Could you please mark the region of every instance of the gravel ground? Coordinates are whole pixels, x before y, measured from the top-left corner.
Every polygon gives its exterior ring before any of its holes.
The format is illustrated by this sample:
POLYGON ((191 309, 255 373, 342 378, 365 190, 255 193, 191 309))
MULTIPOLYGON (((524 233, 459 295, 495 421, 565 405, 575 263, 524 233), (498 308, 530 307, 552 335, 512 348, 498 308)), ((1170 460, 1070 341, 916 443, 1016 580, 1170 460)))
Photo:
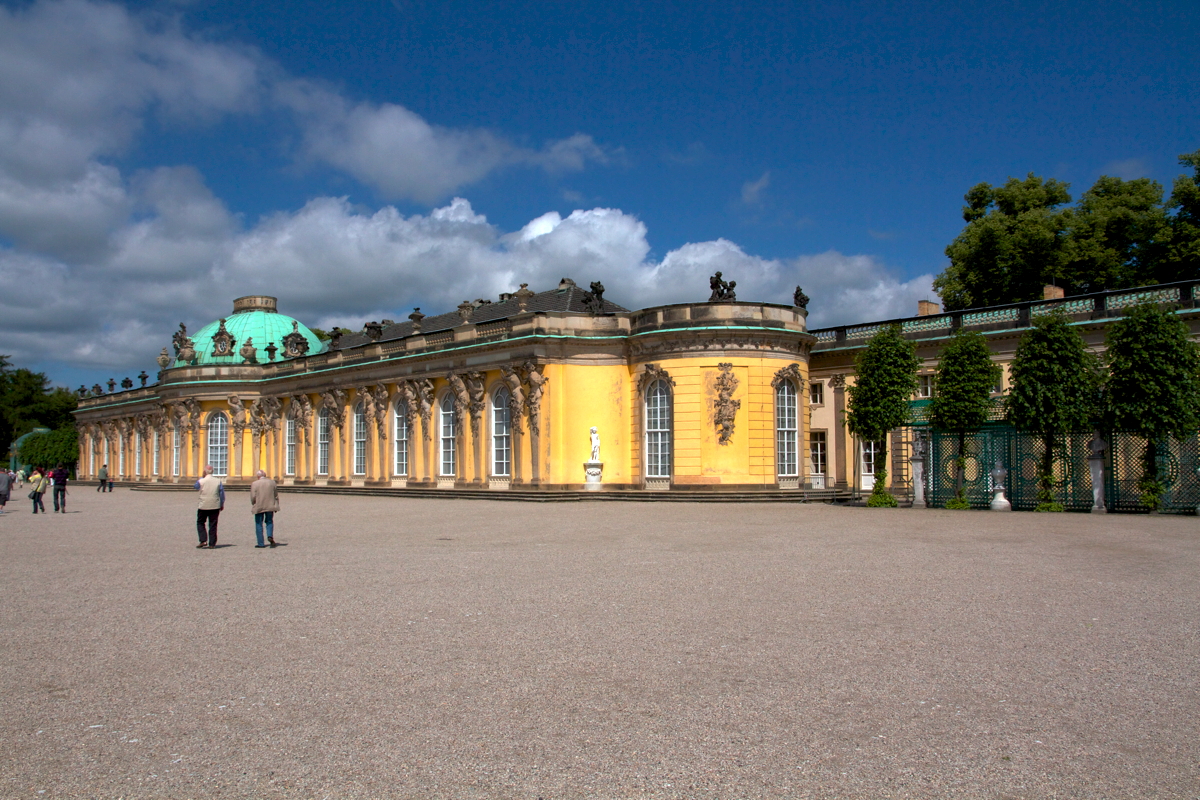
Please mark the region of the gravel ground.
POLYGON ((195 550, 194 495, 77 489, 69 513, 32 516, 20 490, 0 520, 0 796, 18 798, 141 797, 701 798, 1115 798, 1200 796, 1200 590, 1200 521, 1192 518, 851 509, 819 505, 590 503, 536 504, 283 495, 275 549, 255 550, 248 494, 231 493, 217 550, 195 550))

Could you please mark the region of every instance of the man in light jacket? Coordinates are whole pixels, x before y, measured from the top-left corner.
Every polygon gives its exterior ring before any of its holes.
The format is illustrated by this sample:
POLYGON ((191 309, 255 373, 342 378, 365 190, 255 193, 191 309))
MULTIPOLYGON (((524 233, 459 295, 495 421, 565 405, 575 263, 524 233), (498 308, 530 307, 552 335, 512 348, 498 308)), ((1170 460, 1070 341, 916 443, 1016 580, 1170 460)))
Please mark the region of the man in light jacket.
POLYGON ((257 541, 256 548, 263 548, 268 546, 264 541, 264 524, 266 529, 266 540, 272 549, 277 546, 273 536, 273 514, 279 510, 276 482, 267 477, 265 471, 260 469, 256 473, 256 480, 250 485, 250 494, 255 523, 255 530, 257 541))
POLYGON ((200 542, 197 547, 215 549, 217 545, 218 519, 225 502, 225 495, 223 483, 213 475, 214 468, 210 464, 204 468, 204 475, 196 482, 194 488, 200 492, 196 524, 200 542), (208 526, 207 535, 205 528, 206 521, 208 526))

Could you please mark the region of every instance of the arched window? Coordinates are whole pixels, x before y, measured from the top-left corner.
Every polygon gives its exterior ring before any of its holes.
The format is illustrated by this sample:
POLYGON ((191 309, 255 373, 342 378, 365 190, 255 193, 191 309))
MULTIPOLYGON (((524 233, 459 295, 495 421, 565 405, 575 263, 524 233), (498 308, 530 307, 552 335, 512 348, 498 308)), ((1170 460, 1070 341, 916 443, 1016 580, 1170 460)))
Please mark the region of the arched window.
POLYGON ((354 475, 366 475, 367 424, 363 406, 360 402, 354 409, 354 475))
POLYGON ((407 410, 401 399, 394 406, 393 422, 394 432, 393 440, 394 460, 394 476, 406 476, 408 472, 408 444, 409 430, 407 410))
POLYGON ((172 473, 173 477, 178 477, 181 475, 182 439, 182 432, 179 424, 177 421, 172 424, 172 473))
POLYGON ((775 407, 776 451, 776 475, 789 477, 798 476, 798 421, 796 388, 790 380, 782 380, 776 390, 775 407))
POLYGON ((511 463, 512 453, 511 448, 510 403, 510 393, 504 389, 500 389, 493 395, 492 404, 492 469, 491 474, 495 476, 509 476, 511 472, 511 463))
POLYGON ((317 423, 317 443, 318 447, 317 462, 317 475, 329 475, 330 432, 329 413, 328 408, 321 408, 318 414, 317 423))
POLYGON ((208 464, 214 468, 214 474, 218 476, 228 476, 228 421, 223 412, 215 412, 209 416, 208 425, 208 464))
POLYGON ((646 463, 646 478, 666 478, 671 476, 672 415, 670 385, 665 381, 656 379, 646 390, 645 410, 646 428, 645 441, 646 463))
POLYGON ((441 455, 441 466, 440 475, 445 476, 454 476, 456 472, 454 426, 455 418, 452 394, 447 393, 443 399, 440 409, 441 455))
POLYGON ((295 475, 296 469, 296 421, 294 415, 294 409, 290 409, 285 424, 285 475, 295 475))

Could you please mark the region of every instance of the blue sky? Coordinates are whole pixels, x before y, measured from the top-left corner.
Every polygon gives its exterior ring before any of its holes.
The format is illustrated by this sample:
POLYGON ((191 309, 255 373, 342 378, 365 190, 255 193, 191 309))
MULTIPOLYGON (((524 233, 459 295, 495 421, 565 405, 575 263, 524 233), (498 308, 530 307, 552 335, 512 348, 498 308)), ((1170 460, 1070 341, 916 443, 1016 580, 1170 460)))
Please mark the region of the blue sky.
POLYGON ((738 280, 740 298, 786 303, 798 283, 812 296, 811 326, 911 315, 945 262, 943 249, 961 228, 962 195, 974 183, 1033 173, 1069 181, 1076 197, 1102 174, 1156 178, 1169 190, 1179 154, 1200 148, 1197 66, 1200 14, 1195 3, 943 3, 732 4, 583 2, 212 2, 114 4, 40 1, 0 4, 0 351, 71 386, 148 370, 180 320, 193 329, 229 311, 234 296, 262 292, 279 296, 281 310, 320 327, 451 308, 464 298, 489 297, 523 282, 546 289, 562 276, 606 282, 609 297, 629 307, 703 299, 716 268, 738 280))

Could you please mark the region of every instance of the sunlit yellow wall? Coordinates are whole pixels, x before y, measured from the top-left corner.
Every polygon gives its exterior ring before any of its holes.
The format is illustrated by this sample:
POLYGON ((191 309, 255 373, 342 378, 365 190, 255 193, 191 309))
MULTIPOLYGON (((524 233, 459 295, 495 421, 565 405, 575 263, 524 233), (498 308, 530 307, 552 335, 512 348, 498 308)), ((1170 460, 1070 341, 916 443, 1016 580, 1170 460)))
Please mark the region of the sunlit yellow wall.
MULTIPOLYGON (((666 360, 659 363, 674 380, 674 442, 673 483, 681 485, 754 484, 776 484, 774 388, 771 383, 778 371, 791 363, 799 364, 802 379, 799 386, 799 421, 806 419, 803 408, 808 371, 802 359, 791 361, 776 358, 706 357, 666 360), (734 432, 727 444, 722 445, 715 419, 716 382, 721 373, 718 363, 730 363, 738 383, 732 398, 741 402, 736 414, 734 432)), ((641 455, 642 398, 636 397, 631 412, 637 415, 631 428, 637 431, 631 449, 641 455)), ((802 427, 798 436, 802 444, 806 439, 807 429, 802 427)))
POLYGON ((597 426, 601 439, 601 460, 604 464, 602 483, 629 484, 633 482, 630 461, 631 440, 628 414, 631 382, 629 368, 624 365, 554 364, 547 366, 545 374, 549 379, 543 405, 550 413, 543 412, 542 441, 547 460, 543 460, 543 473, 547 482, 555 484, 584 484, 584 464, 591 456, 590 427, 597 426))

